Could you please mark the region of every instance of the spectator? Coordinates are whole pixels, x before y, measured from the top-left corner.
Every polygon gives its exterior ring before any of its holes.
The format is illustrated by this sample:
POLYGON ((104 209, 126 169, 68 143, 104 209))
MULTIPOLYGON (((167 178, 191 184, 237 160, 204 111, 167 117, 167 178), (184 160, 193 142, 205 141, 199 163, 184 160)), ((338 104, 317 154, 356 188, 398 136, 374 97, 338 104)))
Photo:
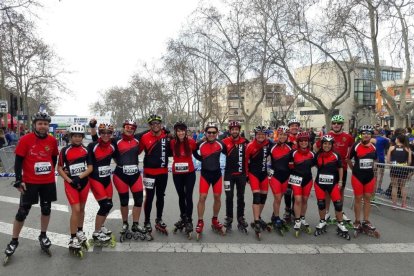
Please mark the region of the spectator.
MULTIPOLYGON (((374 136, 372 139, 372 143, 376 145, 375 146, 377 151, 378 161, 380 164, 384 164, 385 162, 385 152, 388 147, 389 147, 390 139, 387 138, 381 135, 381 130, 380 128, 376 128, 375 130, 374 128, 374 136)), ((376 192, 381 194, 383 192, 382 189, 382 184, 384 173, 384 165, 379 165, 377 168, 378 169, 377 174, 378 179, 377 181, 377 185, 376 192)))
POLYGON ((311 148, 313 148, 313 144, 315 143, 316 133, 315 135, 314 129, 315 128, 311 127, 309 133, 310 131, 310 138, 311 148))
POLYGON ((202 131, 199 131, 199 133, 197 137, 197 142, 201 141, 203 139, 204 135, 204 130, 200 130, 202 131))
POLYGON ((325 125, 324 125, 321 130, 323 134, 323 135, 321 136, 326 135, 327 132, 326 127, 325 125))
POLYGON ((193 131, 193 137, 192 137, 195 142, 197 140, 198 132, 197 130, 197 132, 193 131))
POLYGON ((5 136, 4 131, 3 129, 0 129, 0 148, 3 148, 6 144, 6 140, 5 136))

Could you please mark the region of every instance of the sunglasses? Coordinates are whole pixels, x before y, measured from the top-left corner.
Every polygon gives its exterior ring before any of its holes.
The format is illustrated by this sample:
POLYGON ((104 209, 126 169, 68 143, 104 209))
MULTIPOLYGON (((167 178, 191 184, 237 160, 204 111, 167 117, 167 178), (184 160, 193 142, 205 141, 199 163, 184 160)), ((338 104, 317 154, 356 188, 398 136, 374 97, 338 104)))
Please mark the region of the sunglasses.
POLYGON ((332 122, 332 125, 343 125, 343 123, 337 122, 332 122))
POLYGON ((112 132, 101 132, 100 135, 112 135, 112 132))
POLYGON ((208 131, 207 134, 212 135, 217 134, 217 132, 213 131, 208 131))
POLYGON ((155 125, 159 125, 162 123, 158 122, 151 122, 150 124, 151 126, 155 125))

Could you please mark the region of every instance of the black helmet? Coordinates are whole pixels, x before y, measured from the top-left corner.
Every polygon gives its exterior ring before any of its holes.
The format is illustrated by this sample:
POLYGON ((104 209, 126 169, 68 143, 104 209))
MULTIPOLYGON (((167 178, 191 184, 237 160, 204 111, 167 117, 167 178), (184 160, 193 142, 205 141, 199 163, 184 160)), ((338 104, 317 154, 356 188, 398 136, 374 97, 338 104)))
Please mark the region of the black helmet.
POLYGON ((186 130, 187 128, 187 126, 183 121, 179 120, 181 121, 177 121, 174 125, 174 130, 176 131, 178 129, 182 129, 186 130))
POLYGON ((162 120, 161 116, 156 114, 152 114, 148 117, 147 122, 149 124, 154 121, 158 121, 161 122, 162 120))
POLYGON ((32 117, 32 123, 34 124, 38 121, 46 121, 50 123, 51 121, 51 117, 45 112, 39 112, 35 113, 32 117))

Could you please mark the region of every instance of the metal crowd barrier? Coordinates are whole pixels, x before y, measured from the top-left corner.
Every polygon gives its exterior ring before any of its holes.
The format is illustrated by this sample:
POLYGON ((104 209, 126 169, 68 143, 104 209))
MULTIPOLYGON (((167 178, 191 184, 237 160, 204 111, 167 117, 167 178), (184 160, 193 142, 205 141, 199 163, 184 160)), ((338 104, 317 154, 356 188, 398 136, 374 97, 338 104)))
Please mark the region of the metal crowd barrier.
POLYGON ((1 173, 14 173, 15 153, 15 145, 13 145, 11 146, 5 147, 0 149, 1 173))
POLYGON ((414 167, 404 165, 390 164, 376 163, 374 167, 376 178, 375 195, 372 199, 371 204, 388 206, 394 209, 400 209, 414 212, 414 167))

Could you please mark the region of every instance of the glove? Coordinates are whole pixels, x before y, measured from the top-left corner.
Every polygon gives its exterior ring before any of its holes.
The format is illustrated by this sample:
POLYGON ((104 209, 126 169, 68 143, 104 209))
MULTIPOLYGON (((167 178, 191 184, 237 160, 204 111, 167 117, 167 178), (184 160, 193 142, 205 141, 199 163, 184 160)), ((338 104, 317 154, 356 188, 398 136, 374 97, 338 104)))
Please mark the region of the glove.
POLYGON ((97 120, 96 119, 92 119, 89 121, 89 125, 91 128, 95 128, 97 123, 97 120))
POLYGON ((15 180, 17 181, 12 182, 13 187, 14 187, 20 191, 18 192, 24 193, 25 190, 26 192, 26 188, 25 183, 20 180, 15 180))
POLYGON ((82 189, 81 188, 80 181, 82 180, 78 177, 80 176, 75 176, 72 178, 72 182, 70 184, 72 187, 78 190, 82 189))

